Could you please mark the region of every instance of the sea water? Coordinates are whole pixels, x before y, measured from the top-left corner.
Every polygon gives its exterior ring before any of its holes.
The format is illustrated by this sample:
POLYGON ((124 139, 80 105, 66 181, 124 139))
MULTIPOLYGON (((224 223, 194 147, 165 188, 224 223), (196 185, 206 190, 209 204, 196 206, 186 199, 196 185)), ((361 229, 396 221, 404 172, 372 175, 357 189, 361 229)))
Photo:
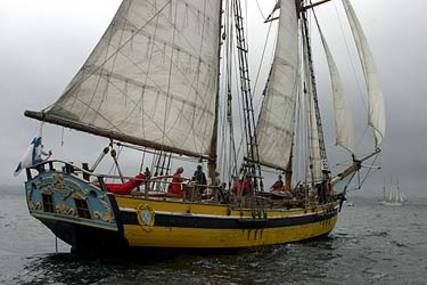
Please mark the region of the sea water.
POLYGON ((329 238, 322 240, 228 252, 156 253, 142 254, 129 258, 83 258, 70 254, 70 247, 58 240, 58 253, 56 253, 55 239, 52 233, 38 221, 30 216, 25 204, 25 196, 21 194, 2 194, 0 190, 0 283, 5 284, 196 284, 427 284, 427 199, 413 199, 402 207, 385 207, 377 204, 374 198, 350 198, 353 207, 344 206, 336 228, 329 238))

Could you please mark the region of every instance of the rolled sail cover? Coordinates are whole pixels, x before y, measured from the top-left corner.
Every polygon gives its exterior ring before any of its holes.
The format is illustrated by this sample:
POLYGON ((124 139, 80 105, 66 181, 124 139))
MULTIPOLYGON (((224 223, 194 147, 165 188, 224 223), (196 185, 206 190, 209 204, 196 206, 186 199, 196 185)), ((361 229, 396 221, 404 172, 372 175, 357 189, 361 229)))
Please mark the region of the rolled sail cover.
POLYGON ((221 0, 124 0, 108 28, 90 56, 57 102, 45 113, 97 130, 111 132, 116 139, 120 139, 122 135, 132 142, 142 141, 141 145, 152 145, 174 151, 181 150, 185 153, 208 155, 214 130, 215 108, 218 80, 218 60, 221 0))
POLYGON ((277 43, 272 68, 271 75, 263 102, 256 131, 257 135, 260 160, 262 164, 272 167, 286 169, 291 155, 291 150, 293 139, 294 130, 295 100, 299 83, 298 76, 298 27, 295 0, 282 0, 280 3, 280 13, 277 43))

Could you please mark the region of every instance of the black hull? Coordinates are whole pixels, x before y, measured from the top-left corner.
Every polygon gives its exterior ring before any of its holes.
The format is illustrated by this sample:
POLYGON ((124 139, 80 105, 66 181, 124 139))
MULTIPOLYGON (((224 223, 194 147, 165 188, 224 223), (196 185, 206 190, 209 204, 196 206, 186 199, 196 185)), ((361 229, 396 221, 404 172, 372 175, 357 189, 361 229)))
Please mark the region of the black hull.
POLYGON ((129 246, 127 241, 120 232, 116 232, 93 227, 60 221, 45 219, 40 219, 42 223, 48 227, 56 236, 71 246, 72 246, 72 252, 85 253, 93 252, 98 254, 103 253, 106 255, 120 253, 126 250, 129 246))

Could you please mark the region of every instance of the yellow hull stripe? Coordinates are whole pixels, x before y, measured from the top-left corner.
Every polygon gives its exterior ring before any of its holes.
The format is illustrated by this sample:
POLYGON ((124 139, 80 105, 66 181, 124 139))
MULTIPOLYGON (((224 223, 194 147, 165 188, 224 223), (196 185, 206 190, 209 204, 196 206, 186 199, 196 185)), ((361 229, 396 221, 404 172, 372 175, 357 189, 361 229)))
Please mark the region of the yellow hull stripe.
POLYGON ((144 230, 140 225, 124 225, 124 233, 131 247, 154 247, 177 248, 228 248, 251 247, 255 246, 279 244, 304 240, 327 234, 333 230, 337 220, 337 215, 329 219, 319 222, 309 224, 283 227, 259 229, 211 229, 189 228, 163 227, 154 227, 148 231, 144 230))

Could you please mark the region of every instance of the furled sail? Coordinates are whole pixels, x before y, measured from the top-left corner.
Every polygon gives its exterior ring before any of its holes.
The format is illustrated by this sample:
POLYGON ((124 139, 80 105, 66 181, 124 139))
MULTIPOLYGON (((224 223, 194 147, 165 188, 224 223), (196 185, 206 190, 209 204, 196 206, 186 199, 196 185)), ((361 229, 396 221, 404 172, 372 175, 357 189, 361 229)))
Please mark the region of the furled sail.
POLYGON ((280 5, 281 10, 280 13, 277 44, 270 77, 263 102, 256 131, 258 140, 258 145, 260 161, 264 165, 275 168, 286 169, 291 155, 291 150, 294 134, 294 129, 295 103, 298 85, 298 30, 296 6, 294 0, 281 0, 280 5))
POLYGON ((124 0, 107 30, 94 50, 58 101, 42 114, 43 120, 108 137, 158 149, 196 156, 208 156, 211 142, 215 132, 214 127, 218 82, 219 45, 221 0, 124 0))
POLYGON ((345 94, 342 80, 334 59, 324 36, 321 30, 316 17, 316 20, 322 44, 324 48, 329 69, 332 90, 335 119, 336 137, 336 144, 341 146, 347 149, 353 153, 355 153, 355 130, 350 106, 345 94))
POLYGON ((384 100, 379 77, 372 54, 369 48, 366 37, 363 31, 359 21, 349 0, 342 0, 346 14, 350 24, 359 55, 368 91, 368 100, 369 124, 374 130, 375 141, 377 146, 382 142, 385 132, 386 123, 385 120, 385 111, 384 100))

